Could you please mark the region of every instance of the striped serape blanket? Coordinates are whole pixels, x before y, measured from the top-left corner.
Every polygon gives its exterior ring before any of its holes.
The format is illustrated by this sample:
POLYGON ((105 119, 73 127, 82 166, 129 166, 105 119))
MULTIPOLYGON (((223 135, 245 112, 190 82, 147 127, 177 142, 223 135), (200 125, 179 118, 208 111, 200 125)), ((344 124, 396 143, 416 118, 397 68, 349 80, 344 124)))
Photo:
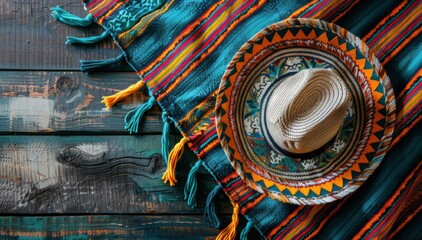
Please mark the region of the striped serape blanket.
POLYGON ((201 166, 205 167, 218 182, 216 188, 210 193, 206 210, 213 225, 220 228, 220 222, 214 211, 213 197, 222 189, 233 204, 233 221, 221 231, 218 239, 234 239, 238 230, 242 239, 246 238, 249 231, 254 228, 266 239, 422 239, 422 184, 422 90, 422 4, 419 0, 387 1, 375 0, 371 1, 285 0, 110 0, 84 0, 84 4, 89 14, 84 18, 75 16, 58 7, 52 8, 54 18, 73 26, 86 26, 95 21, 105 29, 103 35, 86 38, 68 37, 68 43, 90 44, 111 36, 123 52, 114 59, 96 60, 81 60, 81 71, 91 72, 121 61, 126 61, 140 77, 140 81, 114 95, 103 98, 108 108, 133 92, 147 87, 151 97, 149 101, 128 113, 126 117, 126 129, 135 134, 141 126, 142 114, 156 104, 162 108, 164 124, 162 146, 162 154, 169 166, 162 179, 172 185, 177 184, 176 165, 186 146, 195 153, 198 159, 189 173, 178 172, 189 176, 184 190, 190 206, 196 206, 195 194, 198 187, 195 178, 196 173, 201 166), (266 26, 286 19, 297 17, 319 19, 337 24, 362 39, 380 61, 390 78, 395 94, 397 108, 395 127, 392 142, 380 166, 357 191, 340 200, 325 204, 309 206, 286 204, 266 196, 248 187, 229 162, 220 144, 215 125, 215 104, 220 81, 230 61, 245 42, 266 26), (174 124, 184 138, 174 146, 170 146, 168 140, 170 124, 174 124), (238 224, 240 216, 246 217, 247 223, 244 227, 238 224))

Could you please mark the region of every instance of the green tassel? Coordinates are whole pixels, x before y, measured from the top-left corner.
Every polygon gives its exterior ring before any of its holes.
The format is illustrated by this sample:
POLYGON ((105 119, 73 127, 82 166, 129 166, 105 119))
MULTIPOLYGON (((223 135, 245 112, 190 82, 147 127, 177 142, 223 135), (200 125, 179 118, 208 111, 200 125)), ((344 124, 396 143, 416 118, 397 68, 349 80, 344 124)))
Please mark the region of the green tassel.
POLYGON ((166 111, 163 111, 162 114, 163 126, 161 142, 161 149, 162 155, 166 163, 167 166, 168 164, 168 158, 170 150, 170 120, 166 111))
POLYGON ((107 67, 113 64, 115 64, 121 62, 125 56, 122 54, 115 58, 106 59, 102 60, 80 60, 80 65, 81 71, 86 72, 92 72, 97 70, 101 68, 107 67))
POLYGON ((88 14, 84 19, 80 17, 70 13, 58 6, 51 8, 52 13, 51 14, 53 18, 60 21, 61 22, 71 26, 83 27, 88 26, 94 22, 94 18, 92 14, 88 14))
POLYGON ((91 44, 96 43, 102 41, 111 35, 109 33, 108 31, 104 31, 101 35, 88 37, 79 37, 69 36, 67 37, 67 41, 65 41, 65 44, 91 44))
POLYGON ((196 207, 197 203, 196 202, 197 182, 197 180, 196 175, 199 169, 203 162, 202 160, 198 160, 195 164, 191 169, 188 175, 188 178, 186 184, 185 183, 184 194, 185 200, 187 200, 188 206, 193 207, 191 208, 196 207))
POLYGON ((248 221, 245 227, 242 231, 240 236, 240 240, 246 240, 248 239, 248 235, 253 226, 253 223, 250 221, 248 221))
POLYGON ((215 228, 219 228, 221 224, 221 222, 216 213, 215 206, 215 198, 216 196, 222 189, 221 185, 218 184, 208 195, 207 197, 206 204, 205 208, 204 215, 208 215, 209 220, 211 223, 215 228))
POLYGON ((140 121, 146 111, 151 109, 155 102, 155 98, 151 97, 147 102, 141 105, 137 108, 127 113, 125 117, 125 129, 129 131, 131 133, 129 134, 136 133, 137 133, 139 129, 140 121))

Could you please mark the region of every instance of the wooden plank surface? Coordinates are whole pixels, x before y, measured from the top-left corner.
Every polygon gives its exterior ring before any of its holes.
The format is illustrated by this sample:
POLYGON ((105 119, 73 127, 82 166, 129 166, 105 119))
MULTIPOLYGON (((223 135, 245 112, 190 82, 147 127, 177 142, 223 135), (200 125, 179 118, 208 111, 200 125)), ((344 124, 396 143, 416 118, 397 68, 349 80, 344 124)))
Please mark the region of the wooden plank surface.
MULTIPOLYGON (((37 239, 50 237, 56 239, 146 239, 150 240, 159 239, 215 239, 220 230, 211 227, 206 219, 201 216, 158 215, 152 216, 104 215, 106 216, 87 215, 89 216, 46 217, 0 217, 0 238, 4 238, 21 237, 18 239, 37 239)), ((224 217, 225 223, 227 223, 227 216, 224 217)))
MULTIPOLYGON (((215 183, 211 176, 204 170, 198 174, 199 187, 198 194, 198 208, 193 209, 187 206, 183 193, 183 187, 187 177, 186 174, 178 174, 179 184, 175 187, 170 187, 161 180, 162 175, 166 168, 159 149, 161 136, 155 135, 145 135, 141 136, 47 136, 0 136, 0 213, 40 214, 49 213, 144 213, 159 214, 185 213, 190 214, 195 213, 202 214, 207 193, 214 187, 215 183)), ((194 157, 187 151, 178 167, 179 173, 187 173, 194 157)), ((220 206, 229 207, 227 203, 220 206)))
MULTIPOLYGON (((91 36, 100 34, 103 30, 94 24, 85 28, 67 26, 51 18, 50 8, 57 5, 79 16, 86 16, 80 0, 12 0, 0 2, 0 93, 0 216, 0 239, 38 239, 50 237, 68 239, 214 239, 219 232, 202 216, 207 194, 215 185, 215 181, 203 168, 198 174, 198 208, 189 208, 184 199, 183 188, 189 171, 196 159, 190 151, 186 151, 177 167, 178 185, 173 187, 163 184, 161 177, 166 166, 160 154, 162 122, 160 112, 157 107, 147 112, 142 123, 142 131, 136 135, 129 135, 124 129, 123 119, 126 113, 148 99, 145 93, 136 93, 109 111, 100 102, 102 96, 113 94, 140 80, 124 63, 87 76, 79 71, 79 59, 102 59, 116 57, 120 52, 117 46, 109 39, 97 44, 72 46, 63 44, 67 36, 91 36)), ((223 219, 223 227, 230 222, 232 210, 230 203, 224 194, 220 193, 216 200, 218 213, 223 219)), ((181 137, 174 134, 171 139, 173 143, 181 137)), ((251 233, 252 239, 258 239, 258 234, 251 233)), ((240 232, 244 222, 237 227, 240 232)))
MULTIPOLYGON (((109 39, 97 44, 71 46, 73 45, 65 45, 66 36, 76 36, 81 37, 99 35, 102 31, 101 27, 94 24, 92 26, 84 28, 67 26, 52 18, 50 8, 54 6, 58 5, 71 12, 80 16, 84 16, 87 14, 83 7, 81 0, 9 0, 5 1, 0 1, 0 43, 0 70, 4 69, 33 70, 62 70, 71 71, 79 70, 79 59, 100 59, 116 57, 120 52, 117 46, 109 39)), ((129 66, 124 68, 129 70, 129 66)))
MULTIPOLYGON (((135 73, 100 73, 89 75, 79 72, 33 71, 28 72, 12 71, 0 72, 0 133, 15 132, 44 132, 44 133, 77 131, 107 133, 128 133, 124 129, 124 118, 127 112, 149 99, 147 94, 139 92, 133 94, 109 110, 101 102, 103 96, 111 95, 140 80, 135 73)), ((160 133, 162 128, 160 107, 156 106, 145 113, 142 123, 141 132, 146 133, 160 133)))

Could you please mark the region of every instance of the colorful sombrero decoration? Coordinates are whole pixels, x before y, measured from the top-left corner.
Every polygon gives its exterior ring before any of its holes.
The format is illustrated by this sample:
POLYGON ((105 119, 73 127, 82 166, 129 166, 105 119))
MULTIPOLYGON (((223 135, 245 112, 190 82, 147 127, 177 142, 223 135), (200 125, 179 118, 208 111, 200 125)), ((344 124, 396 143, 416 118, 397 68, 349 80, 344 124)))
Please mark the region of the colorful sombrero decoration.
POLYGON ((334 24, 312 19, 289 19, 271 25, 259 32, 242 47, 232 60, 222 79, 217 99, 216 114, 217 130, 221 144, 232 165, 247 184, 254 189, 282 202, 311 205, 335 201, 356 190, 377 167, 385 155, 393 132, 395 117, 395 104, 394 95, 389 79, 378 61, 369 51, 367 46, 356 36, 334 24))

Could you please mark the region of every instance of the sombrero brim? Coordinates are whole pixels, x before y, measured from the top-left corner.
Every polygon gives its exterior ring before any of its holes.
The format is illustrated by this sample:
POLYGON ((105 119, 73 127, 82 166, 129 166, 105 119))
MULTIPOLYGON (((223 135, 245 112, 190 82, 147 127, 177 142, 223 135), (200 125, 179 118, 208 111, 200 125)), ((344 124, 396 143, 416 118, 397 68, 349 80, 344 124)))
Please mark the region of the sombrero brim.
POLYGON ((280 201, 298 204, 319 204, 339 199, 356 190, 378 166, 386 152, 394 129, 395 113, 395 99, 389 79, 379 62, 360 39, 336 25, 313 19, 289 19, 269 26, 257 34, 240 49, 231 62, 222 79, 217 99, 216 112, 217 130, 221 144, 232 165, 248 185, 256 190, 280 201), (350 114, 345 117, 343 126, 335 142, 319 155, 307 158, 290 158, 280 153, 271 142, 264 126, 261 112, 265 109, 266 96, 273 86, 282 81, 285 76, 307 68, 330 68, 342 76, 353 96, 350 106, 350 114))

